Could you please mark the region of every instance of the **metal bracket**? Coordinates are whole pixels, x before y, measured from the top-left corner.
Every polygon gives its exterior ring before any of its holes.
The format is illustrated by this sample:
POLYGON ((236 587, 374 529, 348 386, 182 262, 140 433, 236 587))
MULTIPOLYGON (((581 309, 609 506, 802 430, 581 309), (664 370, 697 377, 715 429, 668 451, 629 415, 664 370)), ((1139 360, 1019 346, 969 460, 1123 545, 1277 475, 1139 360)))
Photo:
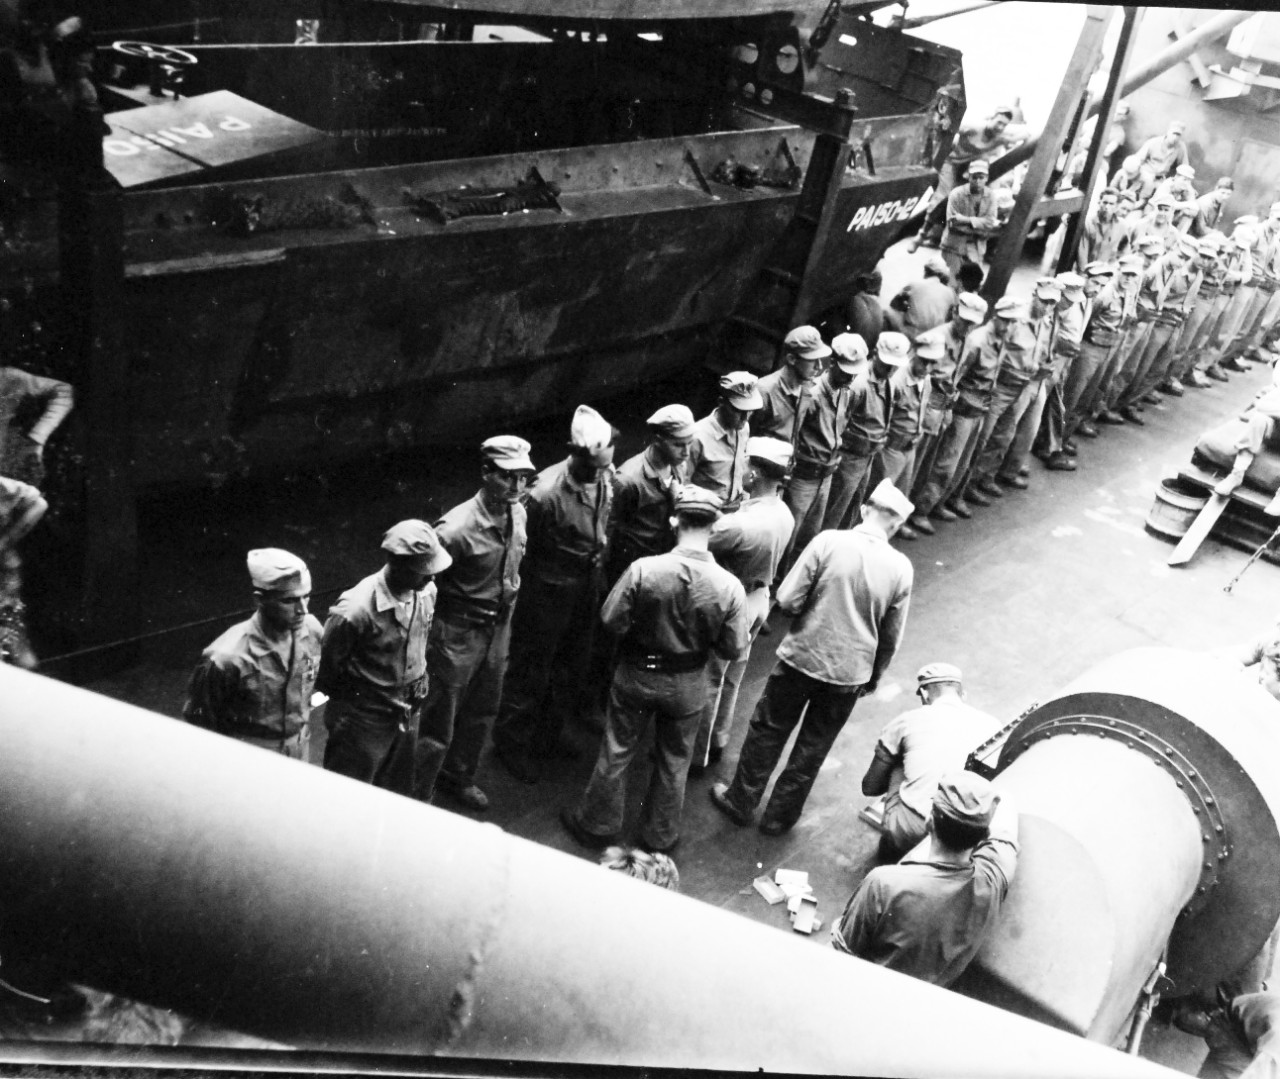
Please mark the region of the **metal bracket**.
POLYGON ((1180 918, 1193 916, 1208 903, 1212 889, 1217 886, 1220 873, 1231 854, 1229 838, 1219 803, 1212 790, 1188 758, 1173 745, 1137 724, 1121 719, 1092 715, 1078 715, 1050 720, 1029 730, 1002 755, 1001 766, 1006 767, 1033 744, 1059 736, 1085 734, 1115 740, 1138 752, 1169 773, 1189 803, 1201 831, 1202 847, 1201 867, 1195 893, 1179 914, 1180 918))

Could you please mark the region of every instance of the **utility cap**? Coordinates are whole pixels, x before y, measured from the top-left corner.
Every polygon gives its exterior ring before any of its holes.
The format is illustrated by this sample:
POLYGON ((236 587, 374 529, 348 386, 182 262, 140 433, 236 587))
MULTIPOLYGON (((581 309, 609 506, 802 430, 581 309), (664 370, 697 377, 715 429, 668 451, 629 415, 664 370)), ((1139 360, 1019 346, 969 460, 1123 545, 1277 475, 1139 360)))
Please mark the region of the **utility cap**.
POLYGON ((958 315, 965 320, 975 324, 980 324, 984 319, 988 310, 988 304, 983 298, 973 293, 966 292, 959 295, 957 299, 958 307, 958 315))
POLYGON ((770 462, 782 468, 789 468, 793 454, 793 445, 787 441, 767 436, 751 436, 747 441, 746 450, 748 458, 756 458, 770 462))
POLYGON ((1000 105, 994 109, 991 115, 994 116, 1003 115, 1012 120, 1015 115, 1015 110, 1013 106, 1009 105, 1000 105))
POLYGON ((1078 295, 1083 289, 1086 283, 1085 278, 1076 273, 1068 271, 1058 275, 1055 279, 1065 294, 1071 294, 1078 295))
POLYGON ((1194 178, 1196 174, 1195 169, 1188 164, 1178 165, 1175 171, 1177 175, 1189 179, 1194 178))
POLYGON ((1199 245, 1196 239, 1186 234, 1181 234, 1177 246, 1179 250, 1183 255, 1190 256, 1197 254, 1199 245))
POLYGON ((905 365, 909 360, 911 348, 910 342, 906 336, 898 332, 888 331, 880 334, 877 346, 878 355, 881 361, 891 366, 898 367, 905 365))
POLYGON ((1157 192, 1150 200, 1152 206, 1156 208, 1163 207, 1172 208, 1176 201, 1171 194, 1164 192, 1157 192))
POLYGON ((422 562, 421 572, 434 574, 440 572, 452 564, 453 558, 442 545, 434 529, 423 520, 409 519, 393 525, 383 537, 381 548, 387 554, 418 559, 422 562))
POLYGON ((1206 235, 1200 239, 1196 245, 1197 252, 1201 254, 1217 254, 1221 245, 1219 240, 1206 235))
POLYGON ((1035 286, 1035 295, 1042 300, 1056 300, 1062 297, 1062 287, 1056 279, 1051 277, 1044 277, 1037 280, 1035 286))
POLYGON ((923 269, 937 276, 950 278, 950 269, 940 255, 933 253, 926 258, 923 264, 923 269))
POLYGON ((1176 120, 1170 123, 1168 130, 1171 131, 1175 130, 1179 133, 1185 133, 1187 126, 1185 122, 1181 120, 1176 120))
POLYGON ((684 510, 698 510, 712 512, 719 512, 724 502, 719 495, 712 491, 692 484, 685 484, 680 487, 675 500, 675 507, 677 511, 684 510))
POLYGON ((1162 251, 1166 249, 1166 241, 1161 237, 1153 235, 1149 235, 1141 240, 1139 244, 1140 250, 1147 251, 1162 251))
POLYGON ((940 359, 946 354, 945 343, 945 332, 940 328, 935 328, 919 335, 915 338, 916 354, 923 359, 936 360, 940 359))
POLYGON ((694 432, 694 417, 690 409, 682 404, 673 404, 662 407, 645 421, 651 432, 665 438, 683 438, 692 436, 694 432))
POLYGON ((917 686, 921 687, 942 682, 951 682, 960 683, 962 679, 962 673, 959 667, 951 664, 940 662, 936 662, 925 665, 917 673, 917 686))
POLYGON ((963 771, 948 774, 941 779, 933 799, 933 810, 957 822, 982 826, 989 825, 994 813, 996 798, 995 788, 989 781, 971 772, 963 771))
POLYGON ((249 551, 246 560, 252 586, 255 590, 281 593, 287 596, 308 595, 311 590, 311 577, 306 563, 296 555, 282 549, 264 548, 249 551))
POLYGON ((481 454, 483 459, 506 471, 527 471, 531 472, 536 470, 530 456, 531 444, 516 436, 508 435, 494 436, 482 443, 481 454))
POLYGON ((1085 269, 1086 275, 1091 278, 1098 277, 1104 277, 1109 278, 1114 276, 1117 271, 1116 263, 1103 261, 1095 261, 1088 264, 1085 269))
POLYGON ((1015 297, 1005 296, 996 301, 994 311, 996 316, 1008 320, 1024 319, 1027 317, 1027 307, 1025 301, 1015 297))
POLYGON ((571 422, 570 445, 576 448, 594 452, 600 451, 613 443, 613 428, 600 413, 586 404, 578 406, 571 422))
POLYGON ((1251 247, 1253 238, 1248 232, 1234 234, 1230 241, 1237 247, 1241 249, 1247 249, 1251 247))
POLYGON ((1119 261, 1120 274, 1141 274, 1144 269, 1144 262, 1141 256, 1136 254, 1128 254, 1121 257, 1119 261))
POLYGON ((884 478, 867 498, 867 502, 882 509, 901 517, 904 521, 911 516, 914 511, 914 505, 889 479, 884 478))
POLYGON ((1223 176, 1218 179, 1215 184, 1215 187, 1218 188, 1230 190, 1234 190, 1235 186, 1233 178, 1229 176, 1223 176))
POLYGON ((967 175, 979 175, 988 176, 990 171, 988 162, 983 159, 979 158, 970 163, 967 170, 967 175))
POLYGON ((729 372, 720 379, 719 386, 723 398, 734 407, 744 411, 752 411, 763 407, 763 401, 757 386, 757 377, 748 371, 729 372))
POLYGON ((1233 223, 1238 226, 1256 226, 1259 222, 1259 217, 1254 214, 1247 214, 1236 218, 1233 223))
POLYGON ((814 326, 804 325, 791 329, 784 339, 784 348, 804 359, 824 359, 832 354, 832 350, 822 339, 820 332, 814 326))
POLYGON ((837 366, 850 373, 855 373, 868 358, 869 352, 866 341, 860 334, 850 332, 837 335, 831 342, 831 346, 837 366))

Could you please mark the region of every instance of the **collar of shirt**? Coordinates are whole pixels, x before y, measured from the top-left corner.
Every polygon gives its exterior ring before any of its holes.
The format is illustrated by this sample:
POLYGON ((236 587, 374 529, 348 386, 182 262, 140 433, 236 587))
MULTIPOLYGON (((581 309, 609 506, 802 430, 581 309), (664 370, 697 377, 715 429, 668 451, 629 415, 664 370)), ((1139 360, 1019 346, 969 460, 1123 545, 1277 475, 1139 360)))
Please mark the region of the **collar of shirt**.
POLYGON ((851 531, 864 534, 883 542, 888 542, 888 536, 881 528, 869 522, 864 521, 855 526, 851 531))
POLYGON ((482 493, 477 493, 473 500, 473 515, 481 527, 492 529, 501 535, 505 534, 506 522, 506 514, 504 513, 501 518, 495 517, 485 501, 482 493))
POLYGON ((719 440, 736 448, 741 428, 732 430, 725 428, 720 422, 714 409, 708 418, 709 427, 719 440))
POLYGON ((408 598, 404 600, 398 600, 386 585, 386 567, 377 576, 374 588, 374 601, 376 610, 380 613, 390 610, 396 611, 398 621, 401 613, 405 611, 406 607, 411 607, 413 600, 419 596, 422 592, 411 592, 408 598))
POLYGON ((677 478, 676 467, 669 465, 665 466, 665 474, 651 459, 650 453, 652 447, 644 453, 641 462, 641 473, 648 479, 655 481, 660 487, 667 487, 677 478))
POLYGON ((672 553, 697 561, 714 562, 714 558, 709 551, 698 548, 683 546, 678 546, 674 548, 672 553))
POLYGON ((300 640, 307 635, 307 627, 305 621, 297 631, 284 635, 278 640, 272 639, 266 632, 261 619, 261 612, 255 612, 250 621, 249 630, 245 638, 247 651, 252 658, 257 659, 267 654, 276 654, 287 664, 289 653, 293 646, 295 637, 300 640))
POLYGON ((609 477, 612 472, 612 465, 607 469, 602 469, 596 481, 589 485, 580 482, 572 474, 569 459, 565 459, 561 480, 565 487, 574 493, 580 502, 588 505, 592 504, 593 496, 598 497, 601 491, 601 485, 609 481, 609 477))

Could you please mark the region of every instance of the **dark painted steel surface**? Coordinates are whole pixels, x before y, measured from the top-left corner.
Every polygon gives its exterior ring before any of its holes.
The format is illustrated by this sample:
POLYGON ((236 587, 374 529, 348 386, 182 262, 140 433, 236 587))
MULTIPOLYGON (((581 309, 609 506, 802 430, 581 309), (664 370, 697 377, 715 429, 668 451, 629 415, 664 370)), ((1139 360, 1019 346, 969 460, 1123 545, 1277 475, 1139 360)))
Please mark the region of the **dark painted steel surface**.
POLYGON ((1274 886, 1280 862, 1280 704, 1231 665, 1203 654, 1138 648, 1098 665, 1025 717, 1009 735, 1000 756, 996 785, 1016 792, 1027 826, 1024 860, 996 935, 965 979, 966 991, 1106 1042, 1117 1037, 1167 942, 1169 994, 1208 989, 1240 968, 1260 950, 1280 915, 1280 894, 1274 886))

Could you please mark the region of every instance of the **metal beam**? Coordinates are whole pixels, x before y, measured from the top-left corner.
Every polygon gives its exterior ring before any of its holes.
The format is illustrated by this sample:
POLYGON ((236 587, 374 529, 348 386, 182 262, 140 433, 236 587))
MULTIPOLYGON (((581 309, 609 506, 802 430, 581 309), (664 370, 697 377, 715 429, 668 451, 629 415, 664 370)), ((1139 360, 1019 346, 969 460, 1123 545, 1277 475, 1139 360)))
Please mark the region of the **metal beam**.
POLYGON ((1144 8, 1125 7, 1120 33, 1113 56, 1105 90, 1098 106, 1097 119, 1086 159, 1081 207, 1058 211, 1071 214, 1066 223, 1066 229, 1058 260, 1058 273, 1068 270, 1074 262, 1087 208, 1092 205, 1094 192, 1105 161, 1103 152, 1120 96, 1120 86, 1131 57, 1144 8))
POLYGON ((1078 111, 1090 75, 1097 67, 1114 9, 1099 5, 1090 5, 1075 50, 1064 75, 1062 85, 1022 185, 1011 216, 1000 235, 989 273, 982 289, 983 296, 991 303, 1002 297, 1021 254, 1029 224, 1036 218, 1035 208, 1047 186, 1061 147, 1063 136, 1078 111))
MULTIPOLYGON (((1143 86, 1191 55, 1199 48, 1226 35, 1235 27, 1255 15, 1257 11, 1227 11, 1209 20, 1174 45, 1159 53, 1130 73, 1121 86, 1120 98, 1143 86)), ((1022 144, 993 162, 990 169, 990 178, 994 180, 1030 158, 1039 146, 1040 140, 1049 132, 1048 126, 1045 133, 1022 144)), ((1097 111, 1097 106, 1090 106, 1085 115, 1091 115, 1097 111)))

